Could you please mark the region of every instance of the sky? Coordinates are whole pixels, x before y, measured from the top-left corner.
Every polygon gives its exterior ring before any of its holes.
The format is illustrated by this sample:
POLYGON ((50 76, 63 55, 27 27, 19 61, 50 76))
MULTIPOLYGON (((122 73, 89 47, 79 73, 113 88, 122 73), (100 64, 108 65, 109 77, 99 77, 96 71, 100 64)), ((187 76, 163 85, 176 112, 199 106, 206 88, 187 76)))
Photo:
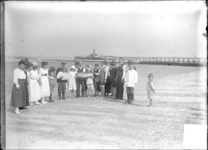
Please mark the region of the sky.
POLYGON ((206 24, 206 4, 202 1, 164 1, 122 2, 48 2, 33 2, 35 1, 21 2, 7 1, 5 5, 5 55, 22 56, 31 56, 64 57, 73 57, 76 55, 88 55, 93 52, 93 48, 100 55, 105 55, 137 57, 206 57, 206 38, 201 35, 205 32, 206 24))

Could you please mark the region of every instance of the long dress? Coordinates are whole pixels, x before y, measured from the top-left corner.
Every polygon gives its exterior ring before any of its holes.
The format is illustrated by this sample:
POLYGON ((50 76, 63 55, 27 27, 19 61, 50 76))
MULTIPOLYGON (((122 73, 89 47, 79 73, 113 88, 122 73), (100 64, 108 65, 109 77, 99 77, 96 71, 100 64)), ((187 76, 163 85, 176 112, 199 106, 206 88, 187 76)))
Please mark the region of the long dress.
POLYGON ((71 71, 67 74, 69 74, 69 80, 68 78, 69 88, 68 86, 69 90, 76 90, 77 88, 75 76, 76 76, 76 72, 71 71))
POLYGON ((50 95, 50 90, 48 76, 48 69, 46 69, 40 68, 39 72, 41 83, 40 90, 41 88, 41 97, 49 97, 50 95))
POLYGON ((29 86, 30 96, 30 102, 34 102, 41 99, 41 97, 40 86, 38 82, 39 78, 40 78, 37 70, 31 70, 30 73, 30 82, 29 86))
POLYGON ((23 107, 27 106, 27 101, 26 103, 27 99, 26 86, 26 75, 24 71, 19 69, 20 68, 17 68, 14 70, 13 77, 14 75, 13 80, 14 83, 11 96, 11 101, 10 105, 14 107, 23 107), (16 88, 18 87, 19 89, 16 88))

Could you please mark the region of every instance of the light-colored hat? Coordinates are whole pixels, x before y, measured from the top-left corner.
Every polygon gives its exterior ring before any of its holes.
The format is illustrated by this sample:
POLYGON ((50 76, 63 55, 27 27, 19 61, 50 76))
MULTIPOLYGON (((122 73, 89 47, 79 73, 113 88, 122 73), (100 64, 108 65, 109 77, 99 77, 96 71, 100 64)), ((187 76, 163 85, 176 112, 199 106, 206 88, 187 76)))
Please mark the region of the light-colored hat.
POLYGON ((38 63, 36 62, 32 62, 33 67, 34 66, 38 66, 38 63))
POLYGON ((75 69, 75 66, 71 66, 71 69, 75 69))

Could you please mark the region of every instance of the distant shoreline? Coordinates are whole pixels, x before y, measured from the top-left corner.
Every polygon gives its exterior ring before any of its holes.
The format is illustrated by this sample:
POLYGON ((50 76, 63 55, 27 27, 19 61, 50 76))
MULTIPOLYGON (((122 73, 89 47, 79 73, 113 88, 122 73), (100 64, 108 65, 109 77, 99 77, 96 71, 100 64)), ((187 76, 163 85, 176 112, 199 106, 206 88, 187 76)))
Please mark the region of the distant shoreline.
MULTIPOLYGON (((169 62, 171 63, 165 62, 138 62, 140 63, 136 62, 134 63, 137 65, 154 65, 169 66, 176 66, 191 67, 207 67, 207 64, 203 64, 191 63, 187 64, 189 63, 185 64, 181 63, 177 63, 169 62)), ((30 61, 35 61, 39 62, 44 61, 59 62, 63 61, 70 62, 75 62, 75 60, 71 60, 55 59, 42 59, 34 60, 29 58, 30 61)), ((5 59, 5 62, 17 62, 21 59, 12 59, 14 60, 9 59, 5 59)), ((96 62, 100 63, 102 61, 95 61, 91 60, 89 61, 81 61, 84 62, 96 62)))

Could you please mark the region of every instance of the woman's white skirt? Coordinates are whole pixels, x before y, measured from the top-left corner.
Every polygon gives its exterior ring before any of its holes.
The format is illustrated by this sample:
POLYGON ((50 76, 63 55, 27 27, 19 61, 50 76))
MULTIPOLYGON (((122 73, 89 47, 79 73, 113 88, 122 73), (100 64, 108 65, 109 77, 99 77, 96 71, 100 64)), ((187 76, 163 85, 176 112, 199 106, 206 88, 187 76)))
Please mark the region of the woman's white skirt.
POLYGON ((41 92, 41 97, 49 97, 50 96, 50 92, 49 81, 47 76, 43 76, 42 75, 41 80, 42 85, 40 86, 41 92))
POLYGON ((29 100, 30 102, 34 102, 41 99, 40 91, 40 87, 38 82, 36 81, 38 80, 30 80, 29 89, 29 96, 30 96, 29 100))

